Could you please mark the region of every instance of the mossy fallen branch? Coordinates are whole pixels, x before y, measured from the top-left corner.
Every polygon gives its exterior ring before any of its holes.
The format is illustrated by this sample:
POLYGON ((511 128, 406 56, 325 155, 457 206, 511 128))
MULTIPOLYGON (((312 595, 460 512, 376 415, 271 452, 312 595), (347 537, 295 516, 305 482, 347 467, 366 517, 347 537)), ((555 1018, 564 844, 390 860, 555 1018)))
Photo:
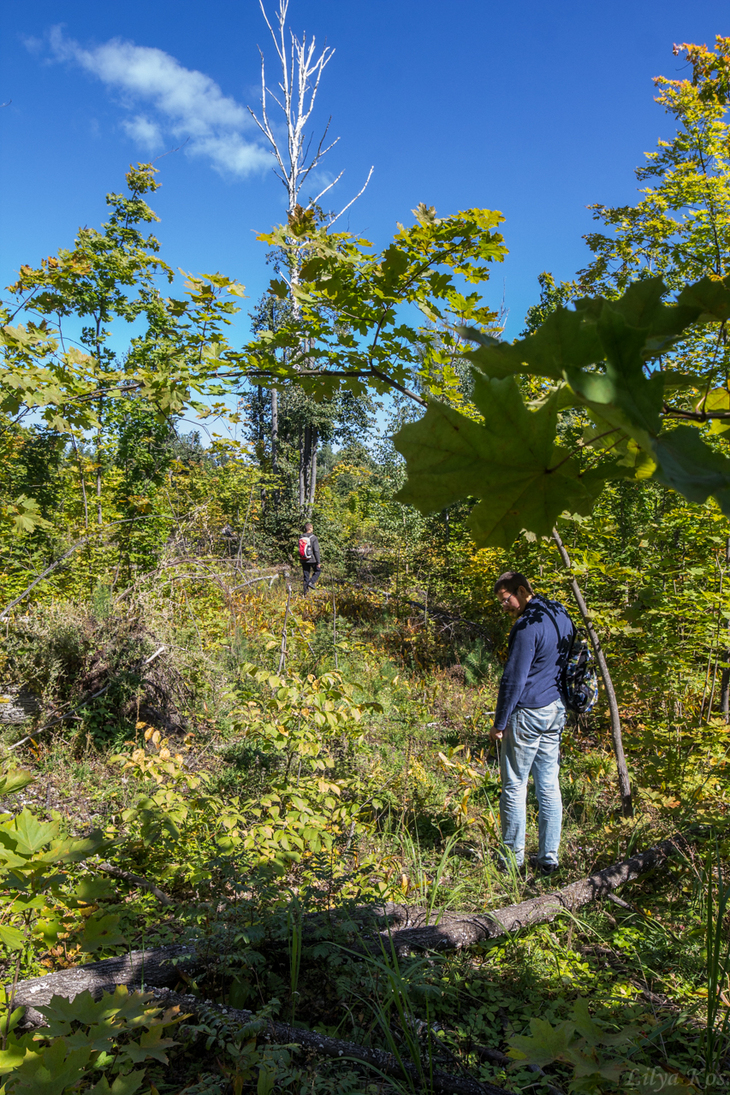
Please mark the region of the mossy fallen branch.
MULTIPOLYGON (((408 1061, 399 1061, 393 1054, 344 1040, 333 1038, 311 1030, 281 1022, 258 1020, 262 1028, 256 1033, 259 1039, 289 1046, 296 1045, 319 1055, 342 1061, 361 1062, 386 1075, 419 1082, 420 1074, 416 1066, 408 1061)), ((160 1005, 166 1007, 179 1006, 186 1014, 204 1018, 212 1012, 224 1015, 228 1026, 248 1026, 256 1022, 256 1015, 249 1011, 216 1004, 190 995, 181 995, 161 988, 154 994, 160 996, 160 1005)), ((424 1062, 433 1093, 440 1095, 511 1095, 504 1088, 473 1078, 467 1074, 457 1075, 431 1068, 424 1062)))

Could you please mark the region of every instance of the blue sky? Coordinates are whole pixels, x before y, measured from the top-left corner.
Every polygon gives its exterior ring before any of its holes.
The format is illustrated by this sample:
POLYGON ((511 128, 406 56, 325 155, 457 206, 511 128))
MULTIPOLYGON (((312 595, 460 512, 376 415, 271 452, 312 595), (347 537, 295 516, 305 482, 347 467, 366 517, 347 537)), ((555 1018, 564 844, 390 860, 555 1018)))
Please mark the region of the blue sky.
MULTIPOLYGON (((545 268, 566 279, 585 263, 587 251, 581 237, 593 224, 586 204, 632 202, 637 194, 633 169, 660 136, 672 136, 671 121, 653 101, 653 75, 680 76, 683 70, 671 51, 674 41, 711 42, 717 33, 730 34, 730 10, 715 0, 627 0, 497 3, 492 0, 368 0, 290 0, 290 23, 337 51, 323 77, 314 129, 317 134, 331 114, 331 134, 341 138, 326 160, 327 178, 345 170, 331 203, 342 206, 358 191, 373 164, 373 181, 349 215, 349 227, 383 247, 419 200, 445 214, 474 205, 502 210, 509 260, 496 268, 486 296, 496 308, 504 295, 509 314, 507 336, 518 335, 526 309, 538 297, 537 276, 545 268)), ((256 0, 179 0, 173 5, 137 0, 111 5, 92 0, 3 5, 0 86, 2 146, 0 165, 0 276, 7 285, 22 262, 33 264, 71 242, 78 225, 98 225, 104 217, 104 194, 121 188, 129 161, 147 160, 187 141, 183 149, 158 161, 163 186, 152 202, 163 220, 157 229, 166 262, 194 272, 221 271, 245 283, 251 308, 269 280, 264 247, 254 236, 284 218, 285 193, 244 107, 259 103, 259 44, 274 71, 268 34, 256 0)))

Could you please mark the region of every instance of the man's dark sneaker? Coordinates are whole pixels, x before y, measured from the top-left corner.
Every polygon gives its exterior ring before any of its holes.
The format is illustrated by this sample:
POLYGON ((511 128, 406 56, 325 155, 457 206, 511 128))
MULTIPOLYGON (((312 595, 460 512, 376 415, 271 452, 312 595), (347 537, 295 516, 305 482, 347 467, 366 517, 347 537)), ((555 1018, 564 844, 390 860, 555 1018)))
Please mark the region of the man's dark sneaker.
POLYGON ((560 865, 556 863, 543 864, 539 862, 536 856, 531 856, 529 861, 532 869, 543 876, 549 876, 551 875, 560 869, 560 865))
POLYGON ((538 870, 540 874, 545 876, 549 876, 560 870, 560 865, 551 863, 551 864, 538 864, 538 870))

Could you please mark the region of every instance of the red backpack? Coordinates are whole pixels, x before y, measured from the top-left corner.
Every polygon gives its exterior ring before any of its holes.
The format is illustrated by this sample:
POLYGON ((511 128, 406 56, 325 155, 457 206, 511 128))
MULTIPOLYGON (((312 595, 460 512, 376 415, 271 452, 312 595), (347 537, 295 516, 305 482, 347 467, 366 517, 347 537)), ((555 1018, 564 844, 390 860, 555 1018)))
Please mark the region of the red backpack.
POLYGON ((300 556, 303 561, 311 561, 313 557, 310 538, 310 534, 302 535, 299 540, 299 552, 300 556))

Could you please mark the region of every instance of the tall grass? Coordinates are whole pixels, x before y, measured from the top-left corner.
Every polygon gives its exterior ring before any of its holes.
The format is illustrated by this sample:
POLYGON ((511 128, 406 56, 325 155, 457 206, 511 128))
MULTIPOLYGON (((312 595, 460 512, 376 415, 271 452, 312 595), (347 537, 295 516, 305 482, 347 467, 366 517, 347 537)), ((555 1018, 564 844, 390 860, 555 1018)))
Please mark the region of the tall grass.
POLYGON ((707 1000, 707 1023, 704 1042, 704 1056, 705 1082, 718 1071, 730 1045, 730 1004, 725 993, 728 986, 728 975, 730 971, 730 935, 727 930, 726 919, 730 902, 730 883, 726 881, 718 848, 716 844, 708 849, 705 864, 707 891, 706 895, 705 944, 707 1000))
POLYGON ((302 939, 303 929, 301 907, 298 898, 292 893, 290 897, 290 902, 287 908, 287 923, 288 945, 290 972, 290 1007, 291 1011, 290 1022, 294 1023, 297 999, 299 995, 298 990, 302 952, 302 939))

